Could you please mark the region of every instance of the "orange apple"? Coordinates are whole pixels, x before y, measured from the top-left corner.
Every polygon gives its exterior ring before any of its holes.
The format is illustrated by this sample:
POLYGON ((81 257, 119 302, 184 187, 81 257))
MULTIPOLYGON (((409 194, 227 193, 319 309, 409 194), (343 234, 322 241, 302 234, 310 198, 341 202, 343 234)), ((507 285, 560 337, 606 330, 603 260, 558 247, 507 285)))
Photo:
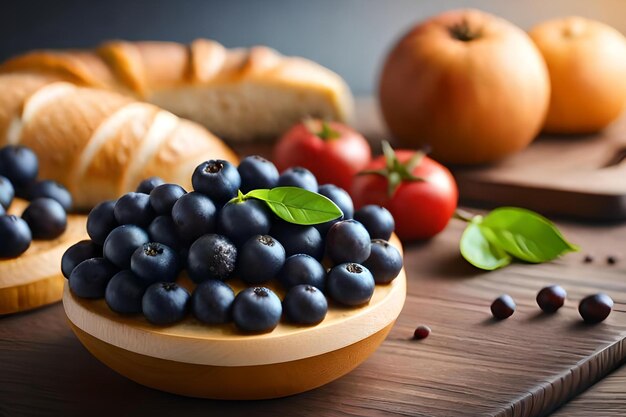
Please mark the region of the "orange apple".
POLYGON ((549 77, 545 63, 539 51, 525 32, 505 20, 477 10, 455 10, 433 17, 411 29, 391 50, 384 65, 379 87, 380 103, 384 118, 393 135, 405 147, 431 146, 433 158, 444 162, 462 164, 473 164, 490 162, 523 149, 535 138, 543 123, 548 107, 550 91, 549 77))
POLYGON ((547 63, 551 81, 552 93, 548 114, 544 126, 544 131, 558 133, 591 133, 602 129, 621 114, 626 100, 626 38, 616 30, 603 23, 579 17, 568 17, 544 22, 531 29, 530 35, 542 53, 547 63))

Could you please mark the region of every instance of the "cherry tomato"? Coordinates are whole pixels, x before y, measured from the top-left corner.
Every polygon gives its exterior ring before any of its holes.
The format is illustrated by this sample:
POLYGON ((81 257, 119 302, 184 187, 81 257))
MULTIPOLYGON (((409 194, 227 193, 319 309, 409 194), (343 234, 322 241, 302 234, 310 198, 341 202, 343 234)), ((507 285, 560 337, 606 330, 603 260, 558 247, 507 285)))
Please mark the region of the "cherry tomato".
POLYGON ((364 172, 376 172, 356 176, 351 189, 351 193, 356 209, 368 204, 375 204, 387 208, 394 217, 397 235, 404 241, 430 238, 443 230, 454 213, 458 199, 458 190, 455 180, 448 169, 430 158, 409 150, 399 150, 394 153, 389 145, 385 144, 387 148, 384 155, 374 159, 366 168, 364 172))
POLYGON ((361 134, 349 127, 338 122, 325 122, 315 119, 309 119, 295 125, 283 135, 274 148, 274 154, 273 161, 280 172, 290 167, 299 166, 309 169, 316 177, 319 184, 332 183, 346 190, 350 189, 353 177, 371 161, 371 149, 368 143, 361 134))

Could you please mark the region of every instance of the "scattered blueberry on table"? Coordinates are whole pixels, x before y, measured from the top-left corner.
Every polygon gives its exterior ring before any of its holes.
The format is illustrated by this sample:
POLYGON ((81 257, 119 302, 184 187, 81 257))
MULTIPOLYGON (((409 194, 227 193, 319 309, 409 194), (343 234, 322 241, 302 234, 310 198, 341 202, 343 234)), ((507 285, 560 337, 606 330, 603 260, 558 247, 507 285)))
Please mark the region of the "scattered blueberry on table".
POLYGON ((514 312, 516 308, 516 305, 512 297, 506 294, 503 294, 493 301, 491 305, 491 311, 494 318, 498 320, 502 320, 507 318, 511 316, 514 312))
POLYGON ((421 340, 426 338, 430 335, 431 331, 430 327, 425 325, 418 325, 414 331, 413 336, 414 341, 415 340, 421 340))
POLYGON ((607 294, 601 293, 590 295, 581 300, 578 309, 581 316, 585 322, 595 324, 604 321, 610 314, 614 304, 613 300, 607 294))
POLYGON ((558 285, 552 285, 544 288, 539 291, 536 298, 537 303, 542 310, 547 313, 553 313, 563 306, 567 295, 566 291, 562 287, 558 285))

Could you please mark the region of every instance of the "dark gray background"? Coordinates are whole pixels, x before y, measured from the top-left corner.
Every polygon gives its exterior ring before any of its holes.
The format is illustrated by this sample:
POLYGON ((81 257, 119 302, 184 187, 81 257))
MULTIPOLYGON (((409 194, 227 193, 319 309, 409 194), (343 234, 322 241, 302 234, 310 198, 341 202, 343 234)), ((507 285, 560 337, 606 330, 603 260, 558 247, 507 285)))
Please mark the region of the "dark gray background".
POLYGON ((626 0, 475 0, 471 1, 451 0, 434 1, 406 0, 319 0, 315 1, 293 0, 236 0, 230 1, 172 0, 44 1, 23 0, 19 1, 3 1, 0 11, 0 61, 19 52, 35 48, 92 46, 106 39, 119 38, 132 40, 151 39, 188 42, 198 37, 212 38, 230 47, 260 44, 268 45, 286 54, 305 56, 331 68, 346 78, 356 94, 367 94, 375 90, 378 73, 385 54, 393 42, 413 23, 444 10, 463 7, 475 7, 500 15, 527 29, 536 23, 552 17, 576 14, 605 21, 626 33, 626 0))

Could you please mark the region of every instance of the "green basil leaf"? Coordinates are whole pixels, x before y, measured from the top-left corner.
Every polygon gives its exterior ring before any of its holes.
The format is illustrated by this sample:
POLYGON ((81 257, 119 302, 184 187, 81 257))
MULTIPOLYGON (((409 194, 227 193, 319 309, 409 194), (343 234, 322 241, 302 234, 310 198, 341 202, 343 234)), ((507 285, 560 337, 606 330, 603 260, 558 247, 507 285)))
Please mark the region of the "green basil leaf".
POLYGON ((336 219, 343 215, 342 211, 333 201, 322 195, 297 187, 278 187, 268 190, 253 190, 245 195, 246 198, 250 197, 265 201, 272 211, 282 219, 288 222, 303 225, 312 225, 322 223, 336 219))
POLYGON ((469 223, 462 235, 460 243, 460 251, 463 257, 471 264, 478 268, 485 270, 494 270, 509 265, 512 259, 505 251, 498 247, 491 244, 483 234, 479 224, 475 221, 481 221, 477 215, 478 219, 469 223))
POLYGON ((263 201, 267 201, 270 189, 256 189, 248 192, 244 197, 247 198, 253 198, 258 199, 263 201))
POLYGON ((502 207, 494 210, 484 217, 480 225, 481 231, 491 244, 499 247, 516 258, 533 263, 539 263, 552 260, 565 253, 579 250, 577 246, 568 242, 552 222, 537 213, 524 209, 512 207, 502 207))

